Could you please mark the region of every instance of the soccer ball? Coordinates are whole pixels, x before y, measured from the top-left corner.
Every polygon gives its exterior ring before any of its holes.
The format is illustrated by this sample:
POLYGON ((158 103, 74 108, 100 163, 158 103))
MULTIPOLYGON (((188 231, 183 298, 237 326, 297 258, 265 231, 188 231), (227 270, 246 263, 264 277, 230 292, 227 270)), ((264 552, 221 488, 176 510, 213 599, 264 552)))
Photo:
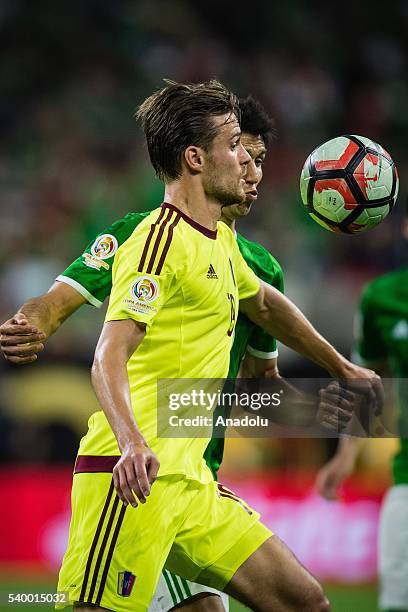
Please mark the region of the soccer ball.
POLYGON ((305 163, 300 177, 300 188, 302 200, 311 217, 324 228, 332 232, 351 234, 367 231, 380 223, 388 214, 394 205, 398 194, 398 176, 396 167, 389 153, 378 144, 365 137, 352 135, 335 137, 318 147, 310 154, 305 163))

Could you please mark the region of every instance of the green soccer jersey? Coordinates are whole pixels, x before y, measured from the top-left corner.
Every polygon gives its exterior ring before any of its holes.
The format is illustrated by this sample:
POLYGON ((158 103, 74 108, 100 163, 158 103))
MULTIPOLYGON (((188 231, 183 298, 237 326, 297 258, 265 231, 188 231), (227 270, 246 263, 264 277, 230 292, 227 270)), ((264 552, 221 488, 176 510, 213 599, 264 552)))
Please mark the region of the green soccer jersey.
POLYGON ((360 304, 355 351, 358 359, 366 365, 373 368, 386 362, 394 378, 398 379, 398 390, 400 414, 400 431, 402 435, 400 442, 400 449, 393 461, 393 476, 395 484, 408 484, 408 390, 403 378, 408 378, 408 267, 404 267, 382 276, 371 282, 364 290, 360 304))
MULTIPOLYGON (((99 234, 87 247, 82 255, 73 262, 57 279, 68 284, 78 291, 91 304, 99 308, 110 294, 112 286, 112 265, 116 251, 131 235, 137 226, 150 212, 130 213, 99 234)), ((230 356, 230 365, 228 378, 233 378, 237 376, 241 361, 247 351, 253 355, 265 359, 270 359, 277 356, 276 340, 270 336, 243 315, 239 314, 235 329, 234 341, 230 356)), ((237 233, 237 241, 240 252, 251 269, 263 280, 271 284, 279 290, 283 292, 283 273, 279 264, 264 247, 248 240, 237 233)), ((224 445, 224 438, 213 438, 208 445, 204 457, 215 478, 223 457, 224 445)))
POLYGON ((112 265, 116 251, 131 235, 140 222, 152 212, 148 211, 140 213, 132 212, 116 222, 101 233, 87 246, 83 254, 72 263, 57 279, 70 285, 75 289, 93 306, 100 307, 111 292, 112 286, 112 265))
MULTIPOLYGON (((271 359, 278 356, 276 339, 270 336, 261 328, 251 321, 243 314, 239 313, 235 329, 234 340, 230 355, 230 362, 228 378, 234 379, 237 375, 243 358, 246 352, 263 359, 271 359)), ((275 258, 261 245, 248 240, 241 235, 237 233, 237 242, 241 254, 251 269, 256 273, 259 278, 272 285, 282 292, 284 289, 282 268, 275 258)), ((218 437, 213 437, 209 443, 205 452, 204 457, 215 478, 223 458, 225 439, 218 437)))

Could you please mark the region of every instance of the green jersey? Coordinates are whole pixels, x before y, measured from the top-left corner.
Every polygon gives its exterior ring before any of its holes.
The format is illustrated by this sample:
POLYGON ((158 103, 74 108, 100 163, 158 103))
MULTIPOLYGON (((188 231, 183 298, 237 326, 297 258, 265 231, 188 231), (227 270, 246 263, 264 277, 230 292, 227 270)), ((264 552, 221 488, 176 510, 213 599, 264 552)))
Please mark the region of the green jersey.
MULTIPOLYGON (((112 288, 112 265, 116 251, 131 235, 140 222, 149 215, 151 211, 140 213, 130 213, 99 234, 87 247, 82 255, 73 262, 57 279, 68 284, 78 291, 91 304, 99 308, 105 299, 109 296, 112 288)), ((239 314, 235 329, 234 341, 230 356, 229 378, 236 378, 240 365, 246 351, 259 358, 270 359, 277 356, 276 340, 270 336, 243 315, 239 314)), ((283 273, 279 264, 264 247, 248 240, 237 233, 237 241, 240 252, 251 269, 263 280, 271 284, 279 290, 283 292, 283 273)), ((224 438, 214 438, 208 444, 204 457, 215 478, 223 456, 224 446, 224 438)))
MULTIPOLYGON (((408 267, 404 267, 380 277, 368 284, 363 293, 360 305, 356 348, 357 358, 366 365, 373 368, 386 362, 394 378, 399 379, 408 378, 408 267)), ((398 384, 398 388, 400 415, 400 430, 403 436, 400 440, 400 449, 393 461, 393 476, 395 484, 408 484, 408 395, 406 383, 401 379, 398 384)))
MULTIPOLYGON (((271 359, 278 356, 276 339, 270 336, 261 328, 251 321, 244 314, 239 313, 236 324, 234 340, 230 355, 230 362, 228 378, 234 379, 237 375, 243 358, 246 352, 263 359, 271 359)), ((241 254, 250 268, 263 280, 283 292, 284 288, 282 268, 275 258, 261 245, 248 240, 241 235, 237 233, 237 242, 241 254)), ((225 439, 218 437, 213 437, 209 443, 205 452, 204 457, 215 478, 223 457, 225 439)))

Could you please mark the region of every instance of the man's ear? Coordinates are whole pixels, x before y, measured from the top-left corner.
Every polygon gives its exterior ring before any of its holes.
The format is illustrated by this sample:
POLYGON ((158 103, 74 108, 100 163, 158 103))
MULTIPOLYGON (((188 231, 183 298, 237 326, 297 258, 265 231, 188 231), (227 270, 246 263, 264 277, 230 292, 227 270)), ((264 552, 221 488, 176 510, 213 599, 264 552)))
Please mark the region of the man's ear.
POLYGON ((195 173, 199 173, 202 172, 204 164, 204 150, 200 147, 194 146, 190 146, 185 149, 184 154, 184 160, 189 170, 195 173))

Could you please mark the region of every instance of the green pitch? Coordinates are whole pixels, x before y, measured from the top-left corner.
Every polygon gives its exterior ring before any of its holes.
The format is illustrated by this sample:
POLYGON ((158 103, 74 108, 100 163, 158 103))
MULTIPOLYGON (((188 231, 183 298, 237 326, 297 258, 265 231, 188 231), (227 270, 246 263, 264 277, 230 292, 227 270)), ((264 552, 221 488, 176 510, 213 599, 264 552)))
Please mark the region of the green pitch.
MULTIPOLYGON (((326 586, 325 591, 331 602, 332 606, 332 612, 375 612, 378 610, 377 605, 377 590, 375 585, 353 586, 341 586, 326 586)), ((19 579, 16 575, 9 578, 0 577, 0 592, 1 596, 0 605, 0 612, 10 612, 14 610, 16 612, 48 612, 53 609, 53 605, 35 604, 18 604, 10 605, 6 603, 7 599, 7 593, 51 593, 55 592, 55 582, 51 581, 30 580, 19 579)), ((247 608, 231 600, 230 612, 244 612, 247 608)), ((68 611, 69 607, 64 609, 68 611)))

